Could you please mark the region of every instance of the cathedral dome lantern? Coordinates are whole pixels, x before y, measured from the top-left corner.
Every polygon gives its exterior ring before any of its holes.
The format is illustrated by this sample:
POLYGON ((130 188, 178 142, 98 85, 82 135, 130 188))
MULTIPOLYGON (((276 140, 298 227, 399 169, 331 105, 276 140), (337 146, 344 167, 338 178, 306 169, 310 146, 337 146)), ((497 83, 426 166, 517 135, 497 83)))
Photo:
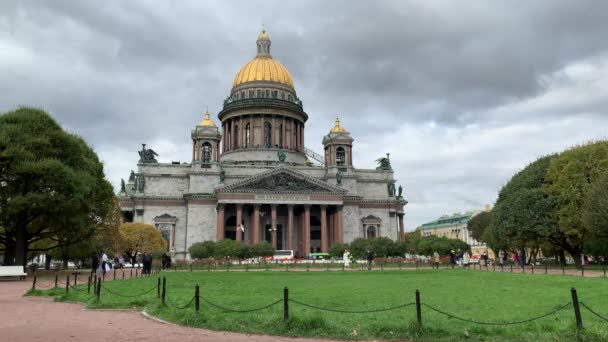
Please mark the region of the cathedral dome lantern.
POLYGON ((199 163, 203 166, 209 166, 214 163, 218 162, 220 154, 221 133, 215 123, 211 120, 209 112, 207 110, 204 115, 204 119, 195 127, 191 134, 193 144, 192 163, 199 163))

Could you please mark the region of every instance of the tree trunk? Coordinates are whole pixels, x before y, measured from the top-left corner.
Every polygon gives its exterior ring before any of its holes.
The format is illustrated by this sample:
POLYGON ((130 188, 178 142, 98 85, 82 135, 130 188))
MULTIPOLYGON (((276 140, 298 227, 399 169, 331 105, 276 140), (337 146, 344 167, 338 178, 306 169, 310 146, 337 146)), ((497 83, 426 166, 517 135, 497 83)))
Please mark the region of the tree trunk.
POLYGON ((15 257, 16 253, 14 241, 12 241, 7 238, 6 243, 5 241, 4 260, 4 265, 14 265, 15 261, 15 257))
POLYGON ((21 265, 25 267, 27 262, 28 243, 27 230, 26 219, 25 215, 19 215, 19 217, 16 226, 16 236, 15 260, 14 265, 21 265))
POLYGON ((52 257, 50 254, 45 254, 45 270, 50 270, 50 268, 52 257))
POLYGON ((67 270, 68 268, 68 259, 67 257, 63 257, 62 260, 62 269, 67 270))
POLYGON ((580 269, 582 267, 581 256, 582 255, 580 251, 576 251, 578 252, 570 252, 571 256, 573 257, 576 268, 580 269))
POLYGON ((559 252, 559 259, 560 265, 565 266, 566 264, 566 262, 565 253, 563 249, 560 249, 559 252))

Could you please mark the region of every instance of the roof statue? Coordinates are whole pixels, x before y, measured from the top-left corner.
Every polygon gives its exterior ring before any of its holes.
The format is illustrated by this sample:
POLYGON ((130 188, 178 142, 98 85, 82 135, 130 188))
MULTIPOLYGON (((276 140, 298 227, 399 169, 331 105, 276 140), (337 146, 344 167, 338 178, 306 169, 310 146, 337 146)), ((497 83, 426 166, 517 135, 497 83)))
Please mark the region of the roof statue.
POLYGON ((286 154, 282 151, 278 151, 277 153, 277 157, 278 159, 281 163, 285 162, 286 158, 286 154))
POLYGON ((398 198, 402 198, 402 195, 403 189, 402 185, 399 185, 398 190, 398 198))
POLYGON ((121 178, 121 186, 120 191, 121 193, 125 193, 126 192, 126 188, 124 179, 121 178))
POLYGON ((376 160, 376 161, 379 164, 376 170, 385 170, 389 171, 392 170, 389 157, 390 153, 386 153, 387 157, 383 157, 376 160))
POLYGON ((128 181, 130 182, 134 182, 135 180, 135 174, 133 170, 131 170, 130 175, 128 181))
POLYGON ((155 158, 155 156, 159 156, 158 155, 154 150, 145 148, 146 144, 142 144, 142 151, 138 151, 140 158, 139 163, 158 163, 158 162, 155 158))

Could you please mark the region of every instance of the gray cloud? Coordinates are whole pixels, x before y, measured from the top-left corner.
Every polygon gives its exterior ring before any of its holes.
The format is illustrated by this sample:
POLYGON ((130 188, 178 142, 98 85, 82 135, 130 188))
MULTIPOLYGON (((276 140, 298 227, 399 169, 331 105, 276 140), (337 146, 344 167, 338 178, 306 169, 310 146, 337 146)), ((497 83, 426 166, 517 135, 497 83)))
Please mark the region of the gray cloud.
POLYGON ((273 53, 291 72, 310 119, 307 125, 307 145, 320 152, 322 139, 338 114, 355 139, 355 161, 359 167, 373 167, 373 160, 386 152, 392 152, 397 177, 404 185, 408 199, 408 229, 444 213, 475 209, 492 202, 498 189, 516 171, 538 155, 557 151, 573 144, 607 136, 608 113, 608 44, 606 40, 608 3, 555 1, 508 3, 498 2, 456 3, 448 1, 386 1, 379 4, 360 1, 304 2, 288 3, 277 1, 223 3, 191 1, 156 3, 141 1, 64 1, 2 1, 0 9, 0 112, 23 104, 46 108, 68 129, 85 137, 102 154, 110 180, 116 185, 135 165, 140 142, 154 145, 164 161, 189 159, 189 130, 201 119, 206 105, 212 113, 218 113, 239 68, 255 55, 255 39, 262 24, 267 26, 273 42, 273 53))

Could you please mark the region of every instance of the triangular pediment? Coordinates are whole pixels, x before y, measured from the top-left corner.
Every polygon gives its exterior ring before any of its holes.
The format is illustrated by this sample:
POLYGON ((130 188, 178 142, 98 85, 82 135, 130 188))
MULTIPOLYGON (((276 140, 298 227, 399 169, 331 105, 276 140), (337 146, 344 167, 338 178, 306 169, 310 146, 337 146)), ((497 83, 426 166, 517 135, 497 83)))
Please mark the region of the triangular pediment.
POLYGON ((345 194, 346 190, 331 185, 290 168, 282 167, 273 170, 267 171, 233 183, 222 186, 216 189, 216 192, 245 192, 249 193, 253 192, 270 193, 290 193, 294 192, 301 193, 316 193, 339 194, 345 194))

